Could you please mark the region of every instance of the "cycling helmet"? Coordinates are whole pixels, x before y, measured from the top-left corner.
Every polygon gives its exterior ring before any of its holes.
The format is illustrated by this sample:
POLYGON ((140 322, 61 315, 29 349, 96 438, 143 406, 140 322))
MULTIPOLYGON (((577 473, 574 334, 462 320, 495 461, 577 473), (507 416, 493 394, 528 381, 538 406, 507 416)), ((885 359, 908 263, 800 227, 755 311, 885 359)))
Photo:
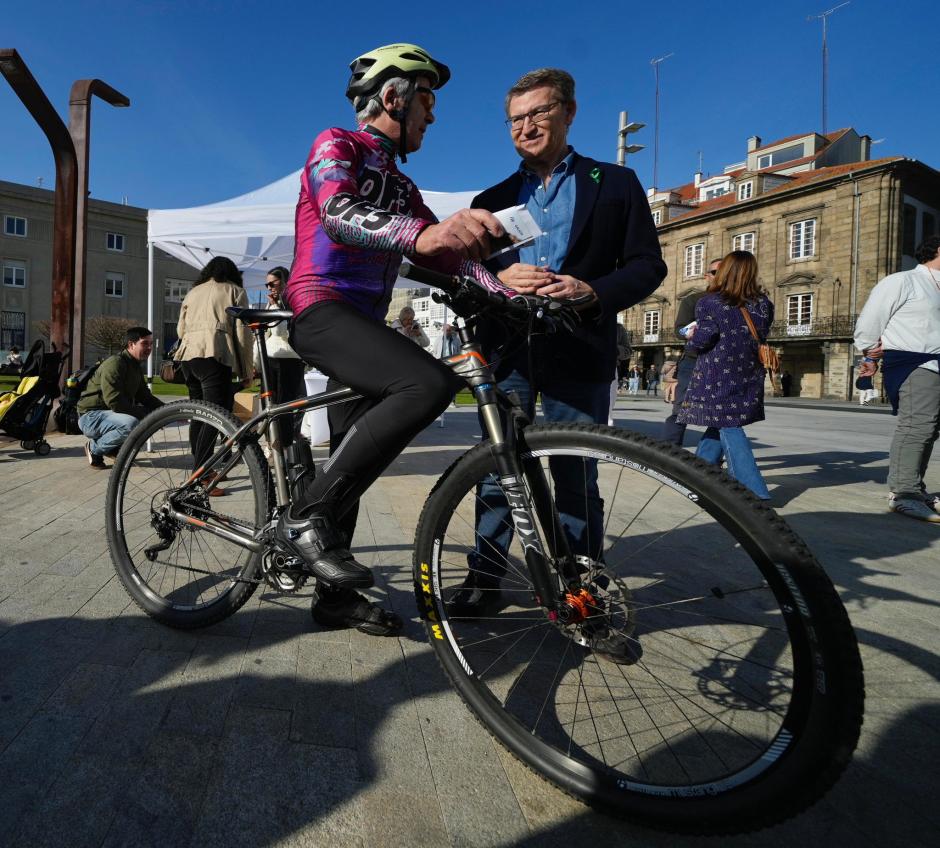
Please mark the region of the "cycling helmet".
POLYGON ((374 49, 356 58, 350 65, 351 75, 346 91, 346 97, 353 103, 354 109, 358 112, 365 106, 369 98, 378 93, 383 83, 393 77, 412 78, 421 75, 427 76, 431 81, 431 88, 438 89, 443 87, 451 76, 449 67, 435 60, 422 48, 413 44, 393 44, 374 49))

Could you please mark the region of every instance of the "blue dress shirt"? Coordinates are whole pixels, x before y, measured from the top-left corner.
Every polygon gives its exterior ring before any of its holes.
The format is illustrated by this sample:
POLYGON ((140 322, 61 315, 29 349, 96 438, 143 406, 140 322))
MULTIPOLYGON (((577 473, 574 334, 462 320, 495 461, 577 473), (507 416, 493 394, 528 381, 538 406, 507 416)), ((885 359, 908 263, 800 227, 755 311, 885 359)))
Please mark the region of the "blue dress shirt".
POLYGON ((576 154, 570 146, 567 156, 554 168, 548 186, 544 187, 541 178, 529 170, 523 163, 520 167, 523 183, 519 195, 519 203, 524 204, 545 235, 538 237, 534 243, 520 249, 520 262, 538 266, 545 266, 558 273, 566 256, 569 242, 576 197, 576 183, 573 171, 576 154))

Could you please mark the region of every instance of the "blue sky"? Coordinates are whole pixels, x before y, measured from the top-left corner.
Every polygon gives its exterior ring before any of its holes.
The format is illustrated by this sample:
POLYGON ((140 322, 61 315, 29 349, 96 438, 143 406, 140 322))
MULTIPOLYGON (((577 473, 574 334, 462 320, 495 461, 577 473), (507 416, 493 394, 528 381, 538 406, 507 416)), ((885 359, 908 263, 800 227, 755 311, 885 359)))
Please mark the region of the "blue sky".
MULTIPOLYGON (((756 133, 766 141, 820 127, 820 23, 805 18, 837 4, 837 0, 780 0, 776 2, 562 3, 546 0, 519 3, 263 2, 98 0, 93 3, 48 1, 3 4, 0 47, 16 47, 66 122, 70 85, 77 78, 99 77, 131 97, 131 109, 115 109, 97 100, 92 111, 91 195, 151 208, 183 207, 221 200, 269 183, 302 166, 315 133, 328 125, 351 126, 352 112, 343 96, 350 59, 374 46, 399 41, 417 42, 451 66, 454 78, 438 98, 437 122, 405 169, 422 188, 446 191, 481 189, 503 178, 518 163, 502 121, 503 92, 522 72, 548 64, 566 68, 576 77, 579 111, 569 139, 580 152, 608 161, 615 159, 618 113, 623 108, 648 127, 632 139, 648 147, 629 161, 646 187, 652 182, 654 81, 650 58, 675 52, 662 66, 659 180, 662 188, 691 180, 701 150, 706 174, 744 158, 746 137, 756 133)), ((940 111, 926 95, 936 86, 940 5, 936 0, 854 0, 830 18, 829 130, 849 126, 884 141, 873 148, 873 157, 904 154, 940 169, 940 111)), ((0 179, 52 187, 55 170, 46 140, 4 80, 0 82, 0 111, 4 140, 0 179)))

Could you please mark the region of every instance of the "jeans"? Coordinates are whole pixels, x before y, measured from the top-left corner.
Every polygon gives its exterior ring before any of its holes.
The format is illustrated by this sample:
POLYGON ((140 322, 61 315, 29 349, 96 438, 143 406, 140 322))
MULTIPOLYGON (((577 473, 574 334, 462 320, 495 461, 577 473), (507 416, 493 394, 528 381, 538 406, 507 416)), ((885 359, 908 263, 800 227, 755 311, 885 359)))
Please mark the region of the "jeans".
MULTIPOLYGON (((550 487, 573 553, 599 559, 603 550, 603 502, 599 495, 596 461, 577 458, 554 457, 549 459, 550 487)), ((494 473, 478 485, 476 505, 476 544, 469 567, 498 580, 505 572, 508 550, 513 538, 514 529, 507 502, 494 473)), ((548 422, 607 424, 610 403, 608 383, 570 382, 554 382, 541 391, 543 417, 548 422)), ((535 399, 527 379, 516 371, 498 383, 501 390, 518 393, 524 411, 534 420, 535 399)))
POLYGON ((78 424, 81 431, 90 441, 92 455, 99 456, 116 453, 138 422, 137 418, 128 414, 114 412, 108 409, 97 409, 88 411, 79 417, 78 424))
POLYGON ((665 419, 663 431, 663 439, 682 448, 687 424, 677 422, 677 417, 686 394, 697 361, 696 357, 683 356, 678 363, 676 371, 677 382, 674 396, 672 413, 665 419))
POLYGON ((761 500, 770 500, 770 494, 757 466, 748 438, 741 427, 733 427, 721 428, 709 427, 701 438, 696 453, 698 457, 711 464, 718 465, 723 455, 726 461, 728 474, 748 489, 761 500))

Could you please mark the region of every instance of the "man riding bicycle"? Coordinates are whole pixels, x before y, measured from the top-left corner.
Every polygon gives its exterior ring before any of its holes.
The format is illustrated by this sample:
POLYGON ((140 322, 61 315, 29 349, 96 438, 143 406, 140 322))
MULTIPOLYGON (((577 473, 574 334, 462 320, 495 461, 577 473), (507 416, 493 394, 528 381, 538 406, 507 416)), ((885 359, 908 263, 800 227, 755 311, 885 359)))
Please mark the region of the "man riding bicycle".
POLYGON ((356 627, 372 635, 393 635, 403 626, 400 617, 373 604, 355 590, 374 585, 373 573, 349 553, 360 496, 416 435, 443 412, 461 383, 449 368, 383 322, 402 257, 438 271, 468 275, 488 289, 514 295, 478 263, 489 254, 488 237, 503 235, 503 228, 491 212, 463 209, 439 224, 413 182, 398 169, 396 161, 419 149, 428 126, 434 122, 435 93, 450 79, 450 70, 414 44, 395 44, 375 49, 353 60, 346 94, 357 114, 358 130, 326 129, 315 139, 301 179, 301 190, 295 218, 295 254, 284 298, 294 314, 289 341, 300 357, 332 378, 327 389, 348 385, 364 396, 361 401, 330 407, 331 455, 303 498, 280 517, 276 537, 319 579, 312 615, 321 626, 356 627))

